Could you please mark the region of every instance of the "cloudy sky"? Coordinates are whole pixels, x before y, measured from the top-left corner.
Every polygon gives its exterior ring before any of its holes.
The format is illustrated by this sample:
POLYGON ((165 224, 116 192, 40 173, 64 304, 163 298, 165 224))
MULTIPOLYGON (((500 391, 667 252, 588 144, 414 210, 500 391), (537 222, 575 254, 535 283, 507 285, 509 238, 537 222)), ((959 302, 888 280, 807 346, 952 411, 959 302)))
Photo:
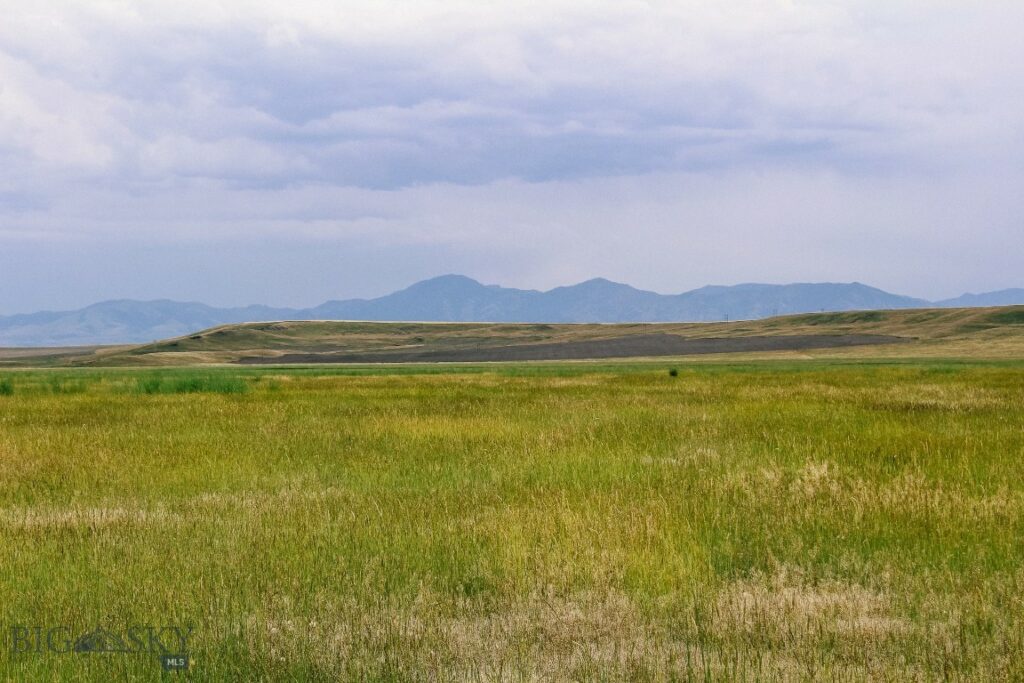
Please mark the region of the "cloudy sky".
POLYGON ((313 305, 330 298, 378 295, 448 271, 507 286, 546 288, 599 276, 666 293, 737 282, 858 281, 930 299, 1024 284, 1024 3, 1017 0, 899 2, 795 0, 537 2, 280 0, 100 0, 68 2, 0 0, 0 314, 83 305, 107 298, 174 298, 225 304, 313 305))

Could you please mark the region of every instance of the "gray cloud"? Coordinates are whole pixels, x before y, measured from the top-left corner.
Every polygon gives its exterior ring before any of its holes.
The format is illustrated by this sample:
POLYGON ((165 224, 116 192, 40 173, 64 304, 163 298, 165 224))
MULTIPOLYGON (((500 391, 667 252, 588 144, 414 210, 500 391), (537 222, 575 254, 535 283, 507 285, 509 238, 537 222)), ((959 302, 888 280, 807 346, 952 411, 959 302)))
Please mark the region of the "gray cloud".
MULTIPOLYGON (((293 253, 331 252, 407 263, 376 284, 327 292, 321 280, 284 303, 308 304, 329 296, 379 292, 425 274, 453 269, 519 286, 546 286, 600 274, 667 291, 734 280, 858 279, 924 296, 956 294, 958 289, 1021 285, 1001 243, 1019 241, 1024 211, 1015 189, 1024 179, 1024 91, 1017 28, 1024 16, 1020 3, 690 2, 487 3, 425 2, 407 6, 362 2, 186 2, 127 4, 42 3, 9 12, 0 28, 0 247, 31 261, 34 245, 77 245, 102 262, 114 243, 124 259, 164 247, 275 256, 258 248, 260 239, 294 245, 293 253), (980 265, 959 264, 966 253, 980 265)), ((227 258, 223 278, 208 283, 226 299, 253 300, 239 283, 244 261, 227 258)), ((25 267, 18 281, 0 272, 0 309, 24 310, 25 267)), ((153 288, 129 277, 119 286, 124 296, 153 288)), ((77 293, 110 291, 92 281, 77 293)))

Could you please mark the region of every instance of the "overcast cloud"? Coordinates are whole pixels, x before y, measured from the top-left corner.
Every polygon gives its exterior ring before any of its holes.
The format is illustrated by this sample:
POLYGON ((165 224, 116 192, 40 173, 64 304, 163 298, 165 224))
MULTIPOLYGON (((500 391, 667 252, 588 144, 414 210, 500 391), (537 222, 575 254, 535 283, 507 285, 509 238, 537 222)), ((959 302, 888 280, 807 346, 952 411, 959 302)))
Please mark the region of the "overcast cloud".
POLYGON ((1023 285, 1020 263, 1024 233, 1024 3, 734 0, 727 2, 514 2, 155 1, 36 2, 5 2, 0 30, 0 313, 75 307, 113 297, 196 299, 215 304, 313 305, 326 299, 386 293, 423 277, 457 271, 490 283, 542 289, 600 275, 664 293, 713 283, 858 280, 902 293, 932 298, 1023 285))

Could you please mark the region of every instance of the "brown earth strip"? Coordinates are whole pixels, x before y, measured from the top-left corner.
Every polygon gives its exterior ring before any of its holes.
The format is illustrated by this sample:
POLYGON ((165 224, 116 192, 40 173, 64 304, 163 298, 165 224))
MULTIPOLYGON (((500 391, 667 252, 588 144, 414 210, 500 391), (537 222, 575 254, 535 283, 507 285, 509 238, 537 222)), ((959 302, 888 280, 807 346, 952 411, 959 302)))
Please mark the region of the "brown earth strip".
POLYGON ((243 364, 458 362, 573 360, 660 356, 820 349, 908 342, 910 338, 886 335, 814 335, 758 336, 726 338, 687 338, 669 333, 631 335, 609 339, 554 343, 512 345, 502 347, 414 351, 408 349, 367 353, 294 353, 275 356, 245 357, 236 362, 243 364))
POLYGON ((0 348, 0 360, 4 360, 37 357, 59 356, 88 355, 103 347, 99 346, 79 346, 75 347, 9 347, 0 348))

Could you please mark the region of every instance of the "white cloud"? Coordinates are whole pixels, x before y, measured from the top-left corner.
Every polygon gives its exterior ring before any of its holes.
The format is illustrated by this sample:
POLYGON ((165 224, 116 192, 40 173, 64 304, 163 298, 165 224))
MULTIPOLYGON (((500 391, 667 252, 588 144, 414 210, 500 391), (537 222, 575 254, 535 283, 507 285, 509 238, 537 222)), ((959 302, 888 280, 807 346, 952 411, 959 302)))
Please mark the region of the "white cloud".
POLYGON ((277 149, 273 146, 242 138, 226 138, 210 142, 200 141, 179 135, 161 137, 152 142, 145 143, 139 151, 139 167, 144 175, 162 177, 166 175, 238 178, 277 176, 307 172, 312 167, 302 156, 287 149, 277 149))
POLYGON ((102 137, 114 127, 105 118, 106 101, 103 96, 85 96, 61 81, 46 78, 30 66, 0 53, 0 150, 4 147, 27 154, 29 160, 44 165, 43 174, 54 167, 61 168, 102 170, 111 164, 114 154, 102 137))

